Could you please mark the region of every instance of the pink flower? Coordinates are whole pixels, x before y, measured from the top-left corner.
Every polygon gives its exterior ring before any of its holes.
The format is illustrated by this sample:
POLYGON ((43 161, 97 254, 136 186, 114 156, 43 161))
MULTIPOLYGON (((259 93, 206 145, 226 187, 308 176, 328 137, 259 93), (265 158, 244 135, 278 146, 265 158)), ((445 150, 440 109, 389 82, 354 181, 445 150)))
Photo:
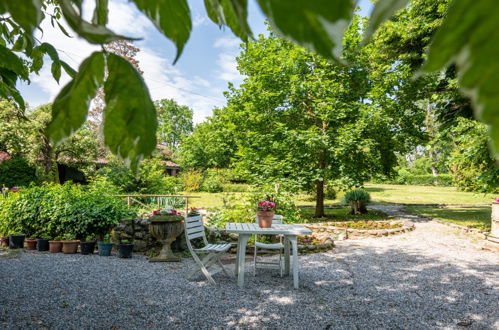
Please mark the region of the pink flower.
POLYGON ((496 199, 495 201, 499 203, 499 197, 497 198, 496 199))

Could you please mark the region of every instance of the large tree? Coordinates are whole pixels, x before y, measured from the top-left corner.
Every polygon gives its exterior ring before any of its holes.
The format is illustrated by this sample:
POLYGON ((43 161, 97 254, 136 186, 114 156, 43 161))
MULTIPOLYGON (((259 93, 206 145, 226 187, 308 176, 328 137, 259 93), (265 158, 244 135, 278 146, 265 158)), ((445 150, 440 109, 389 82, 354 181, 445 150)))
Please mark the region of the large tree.
POLYGON ((398 146, 397 133, 391 131, 389 118, 382 108, 372 108, 366 100, 370 88, 365 58, 358 53, 361 25, 360 19, 356 19, 345 35, 343 58, 349 61, 349 66, 335 64, 318 55, 275 36, 272 32, 269 37, 261 36, 245 45, 238 59, 238 69, 246 77, 239 88, 232 88, 228 94, 228 105, 224 110, 224 115, 238 142, 238 156, 237 167, 245 170, 252 181, 291 184, 302 189, 316 190, 316 217, 324 217, 324 186, 327 181, 342 186, 358 186, 378 172, 388 174, 395 162, 394 150, 398 146))
POLYGON ((66 163, 73 166, 92 166, 97 157, 97 138, 93 129, 88 124, 82 127, 69 138, 60 144, 56 145, 46 136, 46 129, 51 119, 51 104, 41 106, 32 110, 24 111, 11 102, 4 101, 0 101, 0 151, 5 151, 14 156, 19 156, 28 159, 30 163, 41 168, 41 180, 46 181, 59 182, 57 163, 66 163))
MULTIPOLYGON (((134 46, 132 42, 127 40, 117 40, 103 46, 104 49, 109 52, 120 56, 127 60, 131 64, 133 65, 138 72, 142 75, 143 71, 140 69, 139 62, 136 58, 137 54, 140 50, 139 48, 134 46)), ((104 88, 100 88, 98 92, 96 97, 92 100, 92 107, 88 114, 90 123, 94 125, 98 130, 102 124, 102 117, 105 106, 105 97, 104 88)))
MULTIPOLYGON (((59 58, 57 50, 48 43, 39 43, 34 37, 35 30, 39 30, 43 20, 50 19, 53 26, 70 35, 59 22, 62 17, 75 34, 92 44, 103 45, 116 40, 131 40, 126 36, 118 35, 108 28, 108 0, 95 0, 96 5, 91 22, 83 16, 82 0, 34 0, 28 1, 6 0, 0 3, 0 97, 12 99, 24 108, 24 101, 17 88, 18 80, 29 81, 29 72, 38 72, 42 67, 45 53, 52 59, 52 75, 59 81, 62 68, 73 78, 60 92, 54 103, 52 121, 47 132, 53 141, 60 142, 83 125, 87 117, 90 100, 95 97, 99 89, 104 86, 106 94, 104 132, 105 142, 111 151, 127 161, 133 168, 145 156, 156 148, 155 133, 157 125, 154 106, 147 88, 139 74, 128 61, 104 50, 95 52, 88 57, 76 71, 59 58), (106 70, 111 74, 104 77, 106 70)), ((428 53, 428 59, 423 68, 426 72, 442 71, 451 64, 456 64, 460 88, 472 98, 476 117, 490 125, 493 144, 499 145, 498 94, 493 92, 499 86, 497 62, 499 35, 490 32, 499 29, 499 8, 495 0, 453 0, 439 30, 435 35, 428 53)), ((351 0, 256 0, 259 6, 275 31, 285 38, 308 48, 329 59, 338 61, 342 52, 341 37, 352 19, 356 2, 351 0)), ((174 42, 178 50, 174 60, 179 57, 190 35, 192 23, 187 0, 170 1, 162 0, 151 1, 131 0, 141 12, 153 22, 161 33, 174 42)), ((204 2, 209 19, 220 26, 227 26, 239 37, 245 41, 251 37, 252 33, 247 21, 248 1, 208 0, 204 2)), ((406 5, 410 0, 378 0, 375 5, 365 37, 367 41, 378 28, 398 10, 406 5)))
POLYGON ((163 99, 155 102, 156 110, 158 118, 158 127, 157 134, 159 143, 167 147, 171 152, 175 152, 178 148, 182 140, 187 136, 193 132, 193 110, 184 105, 179 105, 174 99, 163 99))
POLYGON ((223 109, 215 109, 212 116, 204 122, 197 124, 192 134, 185 138, 182 142, 180 147, 179 158, 182 167, 187 168, 205 169, 210 168, 227 168, 231 166, 232 159, 234 158, 237 147, 236 141, 234 134, 233 128, 227 125, 227 121, 224 118, 224 113, 223 109))

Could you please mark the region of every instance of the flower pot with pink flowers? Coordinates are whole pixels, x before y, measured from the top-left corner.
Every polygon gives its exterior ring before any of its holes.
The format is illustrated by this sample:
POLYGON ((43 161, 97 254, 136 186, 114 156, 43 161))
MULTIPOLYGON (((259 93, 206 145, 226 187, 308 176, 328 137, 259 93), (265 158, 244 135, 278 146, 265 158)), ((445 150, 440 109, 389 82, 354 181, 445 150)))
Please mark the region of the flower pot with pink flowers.
POLYGON ((267 201, 262 201, 257 203, 256 211, 258 218, 258 223, 261 228, 270 228, 272 225, 272 221, 275 214, 276 205, 274 201, 265 200, 267 201))

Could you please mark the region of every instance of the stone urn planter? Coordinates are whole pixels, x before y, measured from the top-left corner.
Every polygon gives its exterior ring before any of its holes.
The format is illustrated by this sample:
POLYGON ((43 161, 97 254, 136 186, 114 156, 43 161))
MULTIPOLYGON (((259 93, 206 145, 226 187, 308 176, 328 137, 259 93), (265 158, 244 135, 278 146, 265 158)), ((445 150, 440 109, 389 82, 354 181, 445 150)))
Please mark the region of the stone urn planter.
POLYGON ((271 228, 272 224, 272 221, 275 214, 275 211, 256 211, 257 214, 259 227, 264 228, 271 228))
POLYGON ((174 255, 171 249, 171 245, 176 239, 184 230, 183 217, 178 215, 154 215, 149 218, 150 223, 149 226, 149 230, 150 234, 164 245, 158 256, 150 259, 151 262, 177 262, 182 261, 180 257, 174 255))

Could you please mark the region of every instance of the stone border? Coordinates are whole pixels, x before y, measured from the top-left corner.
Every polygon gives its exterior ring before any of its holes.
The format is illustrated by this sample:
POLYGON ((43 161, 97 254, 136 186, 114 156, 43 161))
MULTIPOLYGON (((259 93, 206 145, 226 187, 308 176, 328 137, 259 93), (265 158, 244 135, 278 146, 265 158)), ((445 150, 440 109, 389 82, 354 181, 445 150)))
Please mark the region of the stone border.
MULTIPOLYGON (((411 221, 399 219, 399 220, 376 221, 380 222, 401 223, 403 225, 400 227, 389 229, 382 229, 366 230, 334 226, 334 224, 338 222, 330 222, 307 224, 302 224, 310 229, 315 233, 321 234, 325 233, 329 235, 335 235, 344 234, 346 239, 357 239, 369 237, 379 237, 400 234, 411 231, 415 229, 415 225, 411 221)), ((345 222, 340 222, 341 223, 347 223, 345 222)))

